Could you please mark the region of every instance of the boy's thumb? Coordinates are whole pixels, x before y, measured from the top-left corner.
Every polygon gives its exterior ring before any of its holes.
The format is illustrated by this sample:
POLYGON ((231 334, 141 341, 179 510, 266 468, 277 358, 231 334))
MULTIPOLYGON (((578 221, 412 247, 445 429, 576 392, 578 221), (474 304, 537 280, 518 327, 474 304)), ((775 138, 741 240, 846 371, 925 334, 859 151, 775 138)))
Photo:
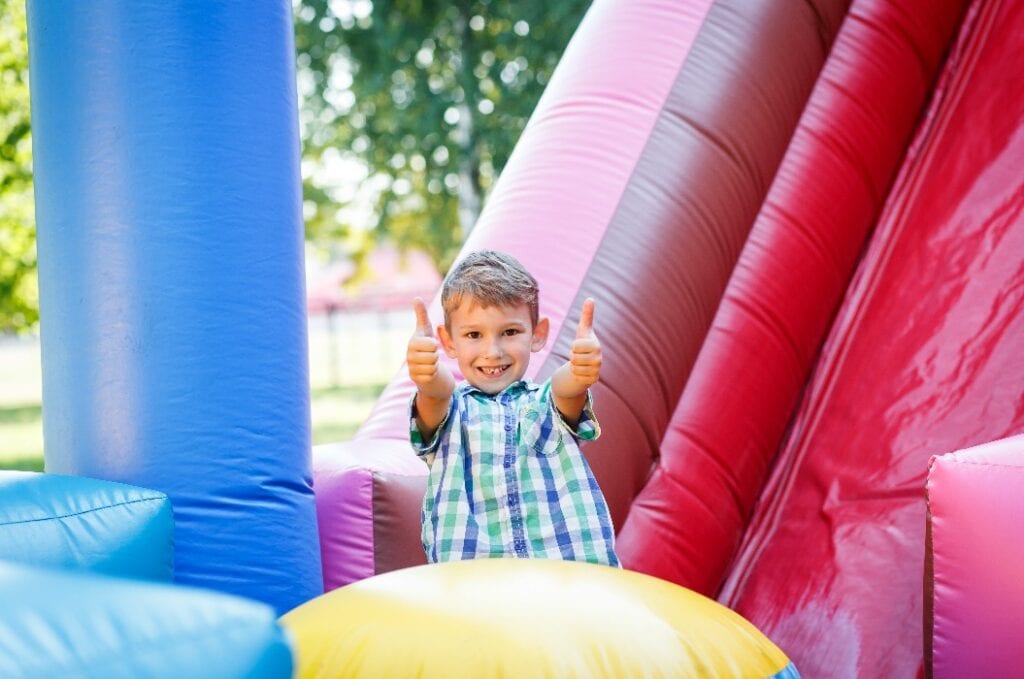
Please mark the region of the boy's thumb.
POLYGON ((416 334, 427 337, 433 336, 433 333, 427 310, 422 298, 416 297, 413 304, 416 317, 416 334))
POLYGON ((582 308, 581 315, 576 335, 577 339, 588 337, 593 332, 593 322, 595 301, 591 298, 587 298, 584 302, 582 308))

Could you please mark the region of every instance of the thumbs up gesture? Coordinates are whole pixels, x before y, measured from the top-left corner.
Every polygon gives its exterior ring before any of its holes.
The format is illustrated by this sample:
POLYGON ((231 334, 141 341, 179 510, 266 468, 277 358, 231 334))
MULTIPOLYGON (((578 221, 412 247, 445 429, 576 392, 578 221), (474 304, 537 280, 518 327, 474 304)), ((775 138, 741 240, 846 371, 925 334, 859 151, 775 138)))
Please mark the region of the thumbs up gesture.
POLYGON ((453 391, 454 380, 447 368, 439 363, 439 345, 432 328, 426 307, 422 299, 417 297, 413 304, 416 317, 416 328, 408 344, 406 359, 410 378, 416 385, 420 395, 436 400, 447 402, 453 391))
POLYGON ((570 347, 569 360, 552 375, 551 393, 556 407, 570 426, 575 427, 579 421, 587 400, 588 388, 598 381, 602 362, 601 347, 593 329, 594 313, 594 300, 588 297, 583 304, 575 339, 570 347))
POLYGON ((602 362, 601 346, 594 332, 593 325, 595 303, 592 298, 587 298, 583 304, 575 339, 571 347, 569 362, 572 377, 582 393, 599 380, 600 370, 602 362))

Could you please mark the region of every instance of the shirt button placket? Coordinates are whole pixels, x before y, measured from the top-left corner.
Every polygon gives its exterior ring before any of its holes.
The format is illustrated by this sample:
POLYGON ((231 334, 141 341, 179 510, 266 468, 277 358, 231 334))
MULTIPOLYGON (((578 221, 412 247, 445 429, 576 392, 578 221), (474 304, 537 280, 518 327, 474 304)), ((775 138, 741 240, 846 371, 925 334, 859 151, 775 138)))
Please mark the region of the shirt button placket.
POLYGON ((511 518, 514 548, 517 556, 522 557, 528 556, 523 532, 521 511, 518 501, 519 488, 513 467, 518 444, 514 437, 513 432, 514 423, 512 415, 512 401, 511 394, 506 393, 501 396, 505 435, 505 445, 504 466, 506 470, 506 478, 508 487, 509 511, 511 518))

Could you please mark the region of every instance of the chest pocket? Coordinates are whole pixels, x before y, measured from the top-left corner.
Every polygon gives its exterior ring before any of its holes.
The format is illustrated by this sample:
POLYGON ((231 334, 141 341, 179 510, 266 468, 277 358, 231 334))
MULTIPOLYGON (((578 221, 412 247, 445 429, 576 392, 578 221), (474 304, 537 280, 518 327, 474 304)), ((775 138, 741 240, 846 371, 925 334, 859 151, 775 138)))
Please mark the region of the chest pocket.
POLYGON ((553 456, 558 454, 562 446, 562 438, 563 433, 555 417, 550 404, 543 402, 529 402, 522 407, 518 414, 518 432, 520 440, 526 449, 528 453, 543 456, 553 456))

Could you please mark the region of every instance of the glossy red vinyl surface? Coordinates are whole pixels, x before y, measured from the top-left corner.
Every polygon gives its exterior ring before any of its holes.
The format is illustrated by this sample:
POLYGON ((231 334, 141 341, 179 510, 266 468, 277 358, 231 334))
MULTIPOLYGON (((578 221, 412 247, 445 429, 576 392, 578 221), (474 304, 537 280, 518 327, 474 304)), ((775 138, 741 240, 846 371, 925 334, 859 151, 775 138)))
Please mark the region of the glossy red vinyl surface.
POLYGON ((1024 431, 1024 131, 1024 95, 1019 82, 1024 69, 1024 3, 993 0, 974 3, 867 251, 836 322, 720 599, 749 619, 785 650, 806 676, 911 676, 921 668, 922 570, 925 525, 924 482, 929 457, 1024 431))
POLYGON ((661 461, 654 475, 634 503, 619 537, 619 552, 627 566, 714 596, 734 555, 784 433, 913 132, 963 10, 964 0, 921 0, 911 7, 878 0, 859 0, 852 4, 730 281, 723 300, 661 444, 661 461))
MULTIPOLYGON (((773 3, 756 0, 719 0, 713 4, 673 86, 584 278, 580 282, 574 309, 589 295, 600 305, 595 320, 603 351, 601 379, 593 391, 603 435, 583 448, 609 506, 615 527, 623 526, 631 505, 650 477, 664 432, 710 327, 729 278, 771 184, 847 10, 845 0, 816 0, 806 3, 773 3)), ((575 327, 564 325, 540 374, 550 374, 568 358, 575 327)))

